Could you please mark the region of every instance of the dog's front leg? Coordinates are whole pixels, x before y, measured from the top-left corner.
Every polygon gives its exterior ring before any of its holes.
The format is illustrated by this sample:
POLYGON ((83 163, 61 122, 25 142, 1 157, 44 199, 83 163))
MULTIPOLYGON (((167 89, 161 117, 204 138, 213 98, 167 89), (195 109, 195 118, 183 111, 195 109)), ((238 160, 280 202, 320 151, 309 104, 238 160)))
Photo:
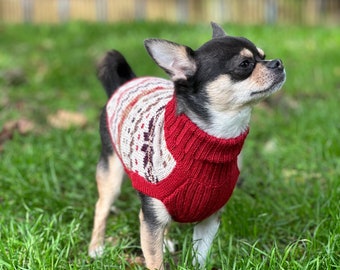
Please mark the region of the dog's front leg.
POLYGON ((139 215, 140 221, 140 233, 141 245, 147 268, 151 270, 160 269, 158 270, 164 269, 163 260, 163 249, 164 233, 166 228, 169 224, 171 222, 171 218, 166 209, 164 205, 158 200, 141 194, 142 208, 139 215))
POLYGON ((219 212, 217 212, 206 219, 195 225, 194 229, 193 238, 193 245, 194 257, 193 264, 198 267, 204 268, 205 262, 209 251, 220 224, 219 212))

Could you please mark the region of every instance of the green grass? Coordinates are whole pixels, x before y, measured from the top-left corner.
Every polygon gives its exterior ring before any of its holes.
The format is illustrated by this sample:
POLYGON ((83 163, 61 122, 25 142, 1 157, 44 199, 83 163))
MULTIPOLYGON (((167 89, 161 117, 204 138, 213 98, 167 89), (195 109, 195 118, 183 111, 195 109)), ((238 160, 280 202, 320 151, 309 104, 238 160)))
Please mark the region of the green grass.
MULTIPOLYGON (((209 25, 187 25, 141 22, 137 23, 111 25, 79 23, 52 26, 16 25, 0 25, 0 128, 10 120, 25 118, 33 122, 36 128, 25 136, 15 133, 13 138, 3 143, 0 157, 0 269, 142 269, 141 265, 132 262, 140 255, 138 213, 139 202, 128 181, 124 183, 123 192, 117 204, 121 214, 109 216, 106 251, 102 259, 92 260, 86 255, 92 227, 94 205, 97 197, 94 175, 100 147, 97 118, 106 98, 95 76, 95 64, 105 51, 114 47, 124 53, 138 75, 166 76, 147 55, 142 45, 145 37, 159 37, 179 42, 196 48, 211 37, 209 25), (87 116, 88 122, 85 127, 74 127, 64 130, 52 127, 47 120, 47 115, 54 113, 60 109, 77 112, 87 116), (19 82, 14 82, 10 74, 19 70, 19 82)), ((280 97, 258 106, 254 110, 250 134, 245 145, 245 157, 242 175, 244 182, 234 193, 223 213, 221 227, 211 252, 207 269, 340 269, 340 145, 339 141, 340 127, 339 101, 340 97, 340 28, 284 26, 246 26, 224 25, 230 35, 246 36, 264 50, 268 58, 281 58, 287 70, 287 80, 280 97)), ((171 236, 179 241, 179 251, 175 256, 165 255, 171 269, 191 269, 191 227, 187 225, 172 225, 171 236)))

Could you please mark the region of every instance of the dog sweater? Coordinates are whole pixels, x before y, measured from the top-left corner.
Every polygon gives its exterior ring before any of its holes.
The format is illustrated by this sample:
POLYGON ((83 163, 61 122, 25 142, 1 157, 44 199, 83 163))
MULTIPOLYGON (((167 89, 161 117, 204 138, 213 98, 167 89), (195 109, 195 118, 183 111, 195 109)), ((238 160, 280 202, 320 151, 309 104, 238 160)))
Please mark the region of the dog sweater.
POLYGON ((114 148, 132 182, 133 187, 139 191, 163 202, 172 218, 178 222, 196 222, 207 218, 225 205, 232 193, 239 175, 237 164, 237 159, 249 130, 235 138, 222 139, 212 136, 200 129, 184 114, 176 114, 176 100, 174 94, 174 86, 172 82, 161 78, 145 77, 131 80, 116 90, 106 105, 107 125, 114 148))

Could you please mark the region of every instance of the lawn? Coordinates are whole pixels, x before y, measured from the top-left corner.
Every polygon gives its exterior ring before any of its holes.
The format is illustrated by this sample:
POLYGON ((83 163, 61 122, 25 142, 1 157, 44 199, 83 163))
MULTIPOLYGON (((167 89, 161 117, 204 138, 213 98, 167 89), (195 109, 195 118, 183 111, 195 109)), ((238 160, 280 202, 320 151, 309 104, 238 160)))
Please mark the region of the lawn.
MULTIPOLYGON (((106 250, 102 259, 92 260, 86 255, 91 233, 94 207, 97 197, 94 175, 100 148, 98 122, 99 112, 107 99, 95 75, 96 63, 106 50, 113 48, 120 50, 127 58, 138 75, 166 76, 152 61, 143 47, 144 37, 158 37, 168 39, 196 48, 212 37, 209 25, 186 25, 162 23, 92 24, 80 22, 54 26, 20 25, 0 25, 0 248, 0 269, 143 269, 140 263, 139 225, 138 220, 139 201, 129 182, 125 181, 122 194, 117 204, 119 214, 110 216, 108 221, 106 250)), ((241 183, 224 209, 220 230, 214 243, 207 269, 340 269, 340 106, 340 29, 335 27, 255 26, 223 25, 229 34, 248 37, 266 52, 267 58, 282 58, 287 71, 287 81, 280 93, 254 109, 250 134, 245 144, 241 183)), ((171 269, 192 269, 190 252, 191 226, 174 224, 169 235, 178 241, 178 252, 174 255, 166 254, 166 260, 171 269)))

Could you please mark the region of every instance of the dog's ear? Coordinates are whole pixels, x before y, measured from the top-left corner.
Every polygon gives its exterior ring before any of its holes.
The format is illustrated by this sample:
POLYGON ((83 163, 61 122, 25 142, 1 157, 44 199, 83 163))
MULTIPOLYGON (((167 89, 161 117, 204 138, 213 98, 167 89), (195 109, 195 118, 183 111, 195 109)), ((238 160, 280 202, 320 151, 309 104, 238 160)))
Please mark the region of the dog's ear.
POLYGON ((191 76, 196 72, 196 65, 195 61, 193 57, 194 52, 191 48, 181 45, 175 43, 170 41, 159 39, 148 39, 144 41, 145 47, 150 55, 158 65, 166 71, 171 77, 173 81, 181 79, 186 79, 191 76))
POLYGON ((212 38, 218 38, 227 36, 226 32, 217 24, 215 22, 211 22, 212 30, 213 28, 213 33, 212 38))

